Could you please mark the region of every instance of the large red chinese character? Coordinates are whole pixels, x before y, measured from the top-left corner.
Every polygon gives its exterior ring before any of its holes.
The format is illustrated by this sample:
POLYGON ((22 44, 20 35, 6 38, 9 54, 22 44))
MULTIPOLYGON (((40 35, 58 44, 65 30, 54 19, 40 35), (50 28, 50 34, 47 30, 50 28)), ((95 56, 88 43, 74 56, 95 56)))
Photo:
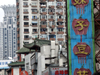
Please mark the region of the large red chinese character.
POLYGON ((72 27, 76 35, 79 35, 77 34, 82 35, 84 35, 82 34, 86 35, 89 25, 89 21, 86 19, 74 19, 72 23, 72 27))
POLYGON ((81 10, 81 14, 83 9, 83 14, 84 12, 84 8, 89 2, 89 0, 72 0, 72 3, 75 7, 76 5, 77 11, 78 14, 78 9, 80 14, 80 8, 81 10))
POLYGON ((78 56, 78 62, 80 63, 79 59, 80 61, 81 59, 81 64, 83 62, 84 64, 84 58, 85 60, 85 64, 86 62, 86 56, 89 55, 91 50, 89 46, 85 43, 79 42, 81 43, 76 43, 78 44, 74 46, 73 50, 74 54, 78 56))

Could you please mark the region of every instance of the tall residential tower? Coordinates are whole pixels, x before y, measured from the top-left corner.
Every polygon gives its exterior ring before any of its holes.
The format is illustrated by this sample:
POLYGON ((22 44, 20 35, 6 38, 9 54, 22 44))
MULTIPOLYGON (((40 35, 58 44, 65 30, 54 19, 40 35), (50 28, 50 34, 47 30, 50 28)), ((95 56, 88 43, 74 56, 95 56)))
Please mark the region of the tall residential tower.
POLYGON ((17 32, 16 27, 16 6, 14 5, 7 5, 9 6, 3 5, 5 6, 0 6, 4 11, 4 16, 3 21, 2 25, 3 24, 0 29, 0 33, 1 32, 4 34, 0 34, 0 36, 3 36, 1 37, 0 38, 1 39, 3 40, 0 40, 4 42, 2 42, 3 46, 3 50, 2 55, 0 52, 0 56, 3 56, 2 59, 8 59, 8 57, 13 57, 11 58, 15 57, 17 48, 17 39, 16 41, 17 37, 17 35, 16 37, 17 33, 16 30, 17 32))
POLYGON ((18 50, 23 47, 23 42, 27 43, 31 43, 36 38, 48 40, 54 40, 57 42, 55 43, 64 44, 66 41, 66 7, 65 0, 16 0, 17 14, 17 34, 18 42, 17 40, 18 50))

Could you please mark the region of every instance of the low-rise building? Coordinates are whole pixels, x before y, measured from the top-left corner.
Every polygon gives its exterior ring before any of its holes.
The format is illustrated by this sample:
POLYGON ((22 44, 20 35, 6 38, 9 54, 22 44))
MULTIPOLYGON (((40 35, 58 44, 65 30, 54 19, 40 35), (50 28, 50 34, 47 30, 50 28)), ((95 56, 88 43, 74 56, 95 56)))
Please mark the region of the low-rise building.
POLYGON ((56 41, 51 41, 45 40, 35 39, 33 43, 27 44, 26 44, 23 46, 30 49, 30 52, 32 48, 34 51, 33 53, 28 56, 25 56, 25 66, 28 66, 24 68, 26 69, 25 70, 29 72, 30 71, 30 67, 31 65, 32 75, 42 75, 42 72, 47 68, 53 65, 56 65, 56 67, 66 67, 67 70, 67 53, 65 49, 66 48, 61 48, 61 46, 59 46, 59 45, 54 42, 56 41), (29 64, 28 62, 29 60, 29 64), (29 58, 31 59, 28 59, 29 58))

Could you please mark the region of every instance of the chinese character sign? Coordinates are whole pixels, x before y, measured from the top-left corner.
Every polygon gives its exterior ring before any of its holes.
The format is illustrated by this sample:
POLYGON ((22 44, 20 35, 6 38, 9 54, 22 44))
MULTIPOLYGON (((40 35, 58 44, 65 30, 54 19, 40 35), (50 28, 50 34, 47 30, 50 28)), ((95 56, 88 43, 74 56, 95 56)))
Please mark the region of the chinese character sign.
POLYGON ((95 61, 94 57, 95 59, 94 51, 95 53, 94 42, 94 31, 93 10, 92 11, 93 7, 93 0, 67 0, 67 5, 68 13, 67 11, 68 19, 68 45, 69 43, 68 47, 69 65, 69 75, 92 75, 95 71, 95 61))
POLYGON ((89 0, 72 0, 72 4, 76 7, 77 11, 77 14, 78 12, 80 15, 80 11, 82 15, 82 11, 84 14, 84 9, 87 4, 88 6, 89 0))

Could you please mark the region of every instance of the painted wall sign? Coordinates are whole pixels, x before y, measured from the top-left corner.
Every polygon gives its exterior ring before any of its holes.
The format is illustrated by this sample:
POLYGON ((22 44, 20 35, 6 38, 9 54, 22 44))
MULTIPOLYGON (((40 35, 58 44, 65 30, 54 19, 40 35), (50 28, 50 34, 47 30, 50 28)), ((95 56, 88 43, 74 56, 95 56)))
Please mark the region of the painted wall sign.
POLYGON ((89 69, 81 68, 80 69, 76 68, 74 72, 74 75, 91 75, 91 71, 89 69))
POLYGON ((84 14, 84 9, 87 4, 88 6, 89 0, 72 0, 72 4, 76 7, 77 11, 77 14, 78 12, 80 15, 80 11, 82 15, 82 10, 84 14))
POLYGON ((67 6, 68 12, 67 10, 68 20, 68 47, 69 63, 69 75, 92 75, 95 71, 95 55, 94 40, 94 24, 93 9, 93 0, 67 0, 67 6), (84 65, 83 67, 85 68, 81 68, 82 65, 84 65))

